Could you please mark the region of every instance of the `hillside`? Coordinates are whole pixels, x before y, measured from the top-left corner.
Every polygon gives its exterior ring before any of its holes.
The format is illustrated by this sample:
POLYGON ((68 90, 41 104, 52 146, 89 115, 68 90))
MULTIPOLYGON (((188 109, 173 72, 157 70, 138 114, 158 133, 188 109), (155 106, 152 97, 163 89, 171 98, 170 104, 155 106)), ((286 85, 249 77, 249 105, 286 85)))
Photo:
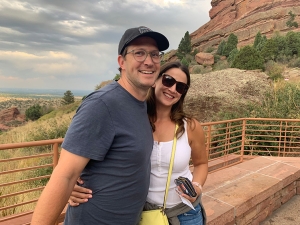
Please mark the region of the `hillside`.
MULTIPOLYGON (((257 71, 249 71, 234 69, 226 69, 224 70, 216 71, 204 74, 192 74, 191 77, 192 80, 190 89, 186 97, 185 106, 186 111, 196 117, 200 122, 208 122, 214 120, 218 120, 217 115, 220 111, 224 110, 228 112, 233 111, 237 111, 243 107, 248 101, 259 103, 262 99, 262 93, 270 87, 270 81, 265 73, 257 71)), ((79 101, 73 104, 61 107, 42 117, 39 121, 29 123, 31 124, 40 123, 41 121, 60 120, 65 114, 74 113, 79 103, 79 101)), ((57 122, 48 122, 51 126, 53 130, 60 129, 55 127, 57 122)), ((63 123, 69 123, 71 118, 67 116, 67 120, 63 123)), ((8 123, 2 121, 3 125, 8 123)), ((68 125, 64 125, 65 130, 68 125)), ((296 75, 289 75, 294 77, 296 75)), ((49 136, 47 133, 45 137, 49 136)), ((60 121, 61 124, 64 121, 60 121)), ((38 132, 41 134, 44 132, 38 132)))
POLYGON ((187 112, 193 114, 200 122, 208 122, 214 120, 217 115, 221 110, 232 111, 237 111, 248 102, 255 102, 259 103, 262 99, 262 94, 271 87, 271 81, 265 73, 257 71, 247 71, 232 68, 203 74, 191 74, 191 86, 187 95, 185 103, 185 108, 187 112))

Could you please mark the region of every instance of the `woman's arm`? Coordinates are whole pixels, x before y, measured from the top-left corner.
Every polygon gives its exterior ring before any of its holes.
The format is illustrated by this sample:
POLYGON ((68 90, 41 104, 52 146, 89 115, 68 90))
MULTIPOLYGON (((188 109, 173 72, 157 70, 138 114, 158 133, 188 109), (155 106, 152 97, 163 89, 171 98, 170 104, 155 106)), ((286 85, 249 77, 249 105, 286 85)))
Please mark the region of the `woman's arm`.
POLYGON ((193 182, 198 183, 199 187, 196 185, 194 185, 195 189, 198 194, 199 195, 202 191, 201 189, 203 185, 204 186, 207 176, 208 172, 208 158, 205 147, 205 135, 203 129, 201 125, 197 120, 194 119, 188 123, 188 135, 189 141, 192 151, 191 155, 194 168, 193 173, 193 182))

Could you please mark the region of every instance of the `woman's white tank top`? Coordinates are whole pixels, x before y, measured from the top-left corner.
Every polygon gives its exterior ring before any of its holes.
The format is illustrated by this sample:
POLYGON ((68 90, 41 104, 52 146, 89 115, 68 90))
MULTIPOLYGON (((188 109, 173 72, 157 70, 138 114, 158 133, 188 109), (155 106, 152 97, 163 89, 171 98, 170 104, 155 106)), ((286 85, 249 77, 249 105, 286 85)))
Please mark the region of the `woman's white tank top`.
MULTIPOLYGON (((163 206, 165 190, 167 179, 170 160, 172 149, 173 140, 166 142, 160 142, 154 141, 153 148, 151 156, 151 166, 150 185, 148 194, 147 198, 147 202, 155 204, 159 206, 163 206)), ((180 176, 187 177, 192 181, 192 175, 189 168, 189 163, 191 156, 191 148, 188 141, 187 128, 187 124, 184 119, 184 124, 185 130, 184 134, 177 140, 176 149, 173 168, 166 205, 166 208, 170 208, 179 204, 181 200, 177 193, 175 189, 176 187, 174 180, 180 176)))

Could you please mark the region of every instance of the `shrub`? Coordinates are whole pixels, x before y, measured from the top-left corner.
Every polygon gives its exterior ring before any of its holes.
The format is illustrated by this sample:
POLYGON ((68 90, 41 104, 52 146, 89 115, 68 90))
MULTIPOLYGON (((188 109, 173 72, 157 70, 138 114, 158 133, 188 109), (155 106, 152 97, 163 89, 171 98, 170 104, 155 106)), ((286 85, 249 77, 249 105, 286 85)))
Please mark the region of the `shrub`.
POLYGON ((214 51, 214 48, 212 46, 208 47, 205 51, 206 53, 210 53, 214 51))
POLYGON ((272 80, 276 80, 283 79, 283 75, 282 74, 284 70, 284 66, 271 60, 267 62, 265 66, 265 70, 266 72, 272 80))
POLYGON ((294 58, 293 60, 292 58, 288 64, 288 67, 296 67, 300 68, 300 58, 294 58))
POLYGON ((28 110, 27 108, 25 112, 26 120, 31 120, 33 121, 38 119, 42 116, 41 107, 38 103, 37 105, 34 105, 28 108, 28 110))
POLYGON ((260 69, 264 69, 264 63, 263 59, 259 54, 257 51, 257 50, 250 46, 245 46, 239 51, 234 60, 231 66, 233 68, 244 69, 249 70, 260 69))
POLYGON ((288 13, 290 16, 289 20, 286 22, 286 25, 291 28, 293 27, 298 28, 298 23, 294 21, 296 15, 291 12, 293 11, 289 11, 289 13, 288 13))
POLYGON ((213 65, 213 69, 214 71, 226 69, 230 67, 229 63, 225 60, 221 60, 217 62, 213 65))

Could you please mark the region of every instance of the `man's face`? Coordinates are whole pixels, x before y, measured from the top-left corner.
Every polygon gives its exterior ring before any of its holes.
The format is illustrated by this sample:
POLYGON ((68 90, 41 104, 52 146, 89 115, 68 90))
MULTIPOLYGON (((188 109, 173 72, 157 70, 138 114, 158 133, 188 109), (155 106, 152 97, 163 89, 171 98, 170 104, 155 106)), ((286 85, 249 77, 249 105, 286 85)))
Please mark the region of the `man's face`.
POLYGON ((127 49, 127 53, 125 57, 119 56, 119 64, 123 71, 122 76, 125 76, 126 80, 135 88, 147 90, 153 85, 158 76, 160 68, 160 63, 154 63, 152 59, 149 54, 148 54, 144 62, 139 62, 135 59, 133 54, 131 51, 143 50, 149 53, 149 52, 158 51, 157 45, 155 40, 149 37, 140 37, 131 42, 127 49))

